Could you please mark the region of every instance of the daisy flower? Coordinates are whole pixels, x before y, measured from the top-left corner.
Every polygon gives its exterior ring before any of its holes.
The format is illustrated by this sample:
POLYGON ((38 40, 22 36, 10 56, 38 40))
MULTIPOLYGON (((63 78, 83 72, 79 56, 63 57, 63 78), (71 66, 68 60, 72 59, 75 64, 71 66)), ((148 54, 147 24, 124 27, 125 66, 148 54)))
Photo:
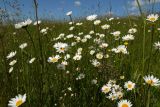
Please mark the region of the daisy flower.
POLYGON ((36 25, 41 23, 41 21, 39 19, 37 24, 37 21, 35 21, 33 25, 36 25))
POLYGON ((23 50, 23 49, 27 47, 27 43, 24 43, 20 45, 19 48, 23 50))
POLYGON ((122 39, 124 41, 134 40, 134 36, 130 34, 123 36, 122 39))
POLYGON ((152 14, 148 15, 146 20, 153 22, 157 21, 159 16, 157 15, 159 14, 152 14))
POLYGON ((135 83, 134 83, 130 81, 126 82, 125 83, 124 88, 128 89, 126 90, 131 90, 135 88, 135 83))
POLYGON ((17 63, 17 60, 14 60, 10 62, 9 65, 12 66, 17 63))
POLYGON ((144 77, 143 78, 148 85, 155 86, 159 86, 160 84, 160 80, 153 76, 153 75, 149 75, 144 77))
POLYGON ((26 27, 32 23, 32 20, 30 19, 25 20, 24 22, 20 22, 16 24, 15 23, 15 28, 18 29, 26 27))
POLYGON ((106 94, 107 93, 111 91, 111 87, 106 85, 103 85, 103 87, 101 89, 102 92, 106 94))
POLYGON ((96 19, 97 17, 97 15, 95 14, 91 15, 86 17, 88 18, 85 18, 89 21, 92 21, 96 19))
POLYGON ((95 20, 94 23, 94 25, 98 25, 102 22, 99 20, 95 20))
POLYGON ((137 29, 136 28, 132 28, 128 30, 128 33, 133 34, 137 32, 137 29))
POLYGON ((111 28, 110 27, 110 25, 106 24, 104 25, 103 25, 100 27, 104 30, 111 28))
POLYGON ((58 61, 61 57, 58 55, 54 56, 48 58, 48 62, 52 63, 51 62, 53 63, 58 62, 58 61))
POLYGON ((10 52, 7 56, 7 57, 5 58, 10 59, 15 56, 17 52, 15 50, 14 52, 10 52))
POLYGON ((118 107, 132 107, 132 103, 128 100, 120 100, 118 103, 118 107))
POLYGON ((30 64, 34 62, 36 58, 33 58, 29 60, 29 62, 30 64))
POLYGON ((72 11, 70 11, 65 14, 68 16, 72 15, 72 11))
POLYGON ((68 48, 68 44, 59 42, 57 43, 53 46, 57 51, 57 52, 62 53, 64 53, 68 48))
POLYGON ((26 94, 22 95, 20 94, 14 98, 11 98, 8 105, 10 107, 20 107, 26 100, 26 94))
POLYGON ((100 52, 96 54, 96 58, 98 59, 102 59, 103 57, 103 53, 100 52))
POLYGON ((160 42, 158 41, 159 42, 155 42, 154 45, 155 49, 159 49, 160 51, 160 42))

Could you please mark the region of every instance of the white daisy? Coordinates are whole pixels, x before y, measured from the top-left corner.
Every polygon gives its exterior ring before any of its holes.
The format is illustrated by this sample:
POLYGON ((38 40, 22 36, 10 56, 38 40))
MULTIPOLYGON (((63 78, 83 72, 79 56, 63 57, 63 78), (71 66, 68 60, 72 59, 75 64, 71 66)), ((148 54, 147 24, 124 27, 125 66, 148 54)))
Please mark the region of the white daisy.
POLYGON ((22 95, 19 94, 19 95, 14 98, 11 98, 8 105, 10 107, 18 107, 22 105, 26 100, 26 94, 22 95))
POLYGON ((94 23, 94 25, 98 25, 102 22, 99 20, 95 20, 94 23))
POLYGON ((160 84, 160 80, 153 76, 153 75, 149 75, 144 77, 143 78, 148 85, 155 86, 159 86, 160 84))
POLYGON ((159 49, 160 51, 160 42, 158 41, 159 42, 155 42, 154 45, 155 49, 159 49))
POLYGON ((10 52, 7 56, 6 58, 9 59, 15 56, 17 52, 15 50, 14 52, 10 52))
POLYGON ((14 60, 10 62, 9 65, 12 66, 17 63, 17 60, 14 60))
POLYGON ((135 83, 134 83, 130 81, 126 82, 125 83, 124 88, 126 88, 128 90, 133 90, 135 87, 135 83))
POLYGON ((159 17, 158 14, 151 14, 149 15, 148 15, 146 20, 153 22, 157 21, 159 17))
POLYGON ((132 107, 132 103, 128 100, 120 100, 118 103, 118 107, 132 107))
POLYGON ((90 21, 92 21, 96 19, 97 17, 97 15, 95 14, 89 16, 88 15, 86 19, 90 21))
POLYGON ((24 43, 20 45, 19 48, 22 49, 26 48, 27 47, 27 43, 24 43))
POLYGON ((54 56, 48 58, 48 62, 53 63, 58 62, 58 61, 61 57, 58 55, 54 56))
POLYGON ((101 89, 102 92, 106 94, 107 93, 111 91, 111 87, 106 85, 103 85, 103 87, 101 89))
POLYGON ((34 62, 36 58, 33 58, 29 60, 29 62, 30 64, 34 62))
POLYGON ((134 36, 130 34, 123 36, 122 39, 124 41, 134 40, 134 36))
POLYGON ((62 53, 64 53, 68 48, 68 44, 59 42, 57 43, 53 46, 57 51, 57 52, 62 53))
POLYGON ((68 16, 72 15, 72 11, 70 11, 65 14, 68 16))

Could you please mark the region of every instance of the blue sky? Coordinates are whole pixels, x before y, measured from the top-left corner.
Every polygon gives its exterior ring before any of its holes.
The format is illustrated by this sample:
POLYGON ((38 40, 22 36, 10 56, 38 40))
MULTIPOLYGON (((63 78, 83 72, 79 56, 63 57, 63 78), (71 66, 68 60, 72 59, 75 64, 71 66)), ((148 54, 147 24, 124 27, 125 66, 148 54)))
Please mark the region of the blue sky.
MULTIPOLYGON (((112 7, 112 12, 117 15, 119 16, 123 16, 126 15, 126 8, 128 9, 130 14, 135 14, 137 13, 137 9, 135 0, 38 0, 39 6, 39 15, 44 18, 47 17, 47 18, 50 17, 50 16, 56 18, 54 19, 59 19, 68 18, 64 15, 69 11, 73 11, 73 16, 76 17, 84 17, 91 14, 106 15, 109 11, 109 6, 111 3, 112 7), (98 6, 99 4, 99 8, 98 6)), ((33 0, 19 0, 21 5, 23 16, 27 17, 32 16, 34 15, 33 6, 33 0)), ((155 10, 160 10, 160 0, 156 0, 155 10)), ((139 0, 142 5, 147 4, 148 6, 148 3, 145 3, 145 0, 139 0)), ((149 6, 146 7, 149 8, 149 6)), ((154 0, 150 0, 152 1, 154 0)))

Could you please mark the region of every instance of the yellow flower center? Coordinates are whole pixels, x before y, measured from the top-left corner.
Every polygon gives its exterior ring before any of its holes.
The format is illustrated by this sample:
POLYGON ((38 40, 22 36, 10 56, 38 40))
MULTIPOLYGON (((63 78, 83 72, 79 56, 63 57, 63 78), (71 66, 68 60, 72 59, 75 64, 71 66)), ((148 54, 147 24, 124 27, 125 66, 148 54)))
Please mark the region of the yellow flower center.
POLYGON ((105 90, 105 93, 107 93, 109 92, 109 88, 105 88, 104 92, 105 90))
POLYGON ((130 107, 126 104, 122 104, 122 107, 130 107))
POLYGON ((66 49, 64 48, 60 48, 60 50, 64 51, 66 49))
POLYGON ((125 44, 127 47, 128 43, 129 42, 124 42, 124 46, 125 44))
POLYGON ((22 100, 18 100, 16 103, 16 107, 18 107, 24 102, 22 100))
POLYGON ((148 20, 152 21, 155 21, 156 19, 153 17, 148 20))
POLYGON ((148 80, 147 82, 150 86, 151 84, 152 86, 153 82, 152 80, 148 80))
POLYGON ((58 60, 58 58, 52 58, 51 62, 57 62, 58 60))
POLYGON ((128 84, 128 88, 132 88, 132 84, 128 84))

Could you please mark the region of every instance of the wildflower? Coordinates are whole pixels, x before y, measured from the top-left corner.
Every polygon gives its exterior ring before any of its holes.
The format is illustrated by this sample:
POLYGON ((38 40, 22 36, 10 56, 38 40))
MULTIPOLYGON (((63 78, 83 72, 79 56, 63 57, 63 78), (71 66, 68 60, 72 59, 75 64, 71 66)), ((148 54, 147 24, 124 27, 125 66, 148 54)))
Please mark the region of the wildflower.
POLYGON ((106 94, 107 93, 111 91, 111 87, 106 85, 103 85, 103 87, 101 89, 102 92, 106 94))
POLYGON ((95 50, 91 50, 90 53, 90 55, 93 55, 95 52, 95 50))
POLYGON ((12 66, 9 70, 9 74, 10 73, 12 72, 14 68, 12 66))
POLYGON ((44 34, 43 35, 47 34, 48 27, 41 29, 40 33, 44 34))
POLYGON ((80 40, 84 43, 88 41, 86 40, 88 39, 84 38, 80 40))
POLYGON ((19 94, 19 95, 14 98, 11 98, 9 102, 8 106, 13 107, 20 107, 26 100, 26 94, 22 95, 19 94))
POLYGON ((14 60, 10 62, 9 65, 12 66, 15 64, 16 64, 17 60, 14 60))
POLYGON ((131 90, 135 88, 135 83, 134 83, 130 81, 126 82, 125 83, 124 88, 128 89, 126 90, 131 90))
POLYGON ((73 26, 69 28, 70 31, 74 30, 75 27, 73 26))
POLYGON ((84 23, 76 23, 77 26, 79 26, 83 24, 84 23))
POLYGON ((126 45, 120 45, 116 48, 114 48, 110 51, 116 52, 114 53, 119 53, 128 54, 127 50, 125 46, 126 45))
POLYGON ((114 37, 119 37, 121 33, 120 31, 116 31, 111 33, 114 37))
POLYGON ((18 29, 26 27, 32 23, 32 20, 30 19, 28 19, 23 22, 21 22, 17 24, 15 24, 15 28, 18 29))
POLYGON ((100 39, 101 38, 104 38, 106 36, 103 34, 99 34, 100 39))
POLYGON ((97 79, 94 79, 90 82, 93 84, 97 84, 97 79))
POLYGON ((15 56, 17 52, 15 50, 14 52, 10 52, 7 56, 6 58, 9 59, 15 56))
POLYGON ((70 22, 67 24, 72 25, 74 24, 74 22, 70 22))
POLYGON ((81 60, 82 56, 80 54, 76 54, 73 58, 75 60, 81 60))
POLYGON ((160 42, 158 41, 159 42, 155 42, 154 45, 155 49, 159 49, 160 51, 160 42))
POLYGON ((93 66, 96 67, 98 67, 102 64, 98 61, 97 60, 97 59, 95 59, 91 61, 93 66))
POLYGON ((133 34, 137 32, 137 29, 136 28, 133 28, 129 29, 128 33, 131 34, 133 34))
POLYGON ((90 34, 94 34, 94 31, 93 30, 88 33, 90 34))
POLYGON ((149 75, 144 77, 143 78, 148 85, 153 86, 159 86, 160 84, 160 80, 153 76, 153 75, 149 75))
MULTIPOLYGON (((78 35, 80 36, 80 35, 83 35, 83 32, 78 33, 78 35)), ((81 38, 79 37, 79 38, 81 38)))
POLYGON ((72 88, 70 87, 66 89, 70 90, 68 91, 72 91, 72 88))
POLYGON ((118 103, 118 107, 132 107, 132 103, 128 100, 120 100, 118 103))
POLYGON ((97 17, 97 15, 95 14, 91 15, 86 17, 88 18, 85 18, 89 21, 92 21, 96 19, 97 17))
POLYGON ((103 43, 98 47, 103 48, 107 48, 108 46, 108 44, 107 43, 103 43))
POLYGON ((102 59, 103 57, 103 53, 99 52, 101 53, 97 53, 96 56, 97 59, 102 59))
POLYGON ((57 43, 53 46, 57 51, 57 52, 62 53, 64 53, 68 48, 68 44, 59 42, 57 43))
POLYGON ((85 78, 85 74, 84 73, 80 73, 82 74, 79 74, 77 78, 76 79, 76 80, 80 80, 84 78, 85 78))
POLYGON ((124 41, 134 40, 134 36, 130 34, 123 36, 122 39, 124 41))
POLYGON ((122 98, 124 94, 120 91, 116 93, 116 95, 120 100, 122 98))
POLYGON ((67 39, 72 38, 75 36, 73 34, 70 34, 65 37, 69 38, 67 39))
POLYGON ((29 62, 30 64, 34 62, 36 58, 33 58, 29 60, 29 62))
POLYGON ((99 20, 95 20, 94 23, 94 25, 98 25, 102 22, 99 20))
POLYGON ((66 13, 67 16, 71 16, 72 15, 72 11, 70 11, 66 13))
POLYGON ((70 58, 70 54, 66 54, 64 58, 66 60, 70 58))
POLYGON ((111 21, 115 19, 112 17, 113 18, 109 18, 109 21, 111 21))
POLYGON ((27 47, 27 43, 24 43, 20 45, 19 48, 23 50, 23 49, 27 47))
POLYGON ((41 21, 39 19, 37 24, 37 21, 35 21, 33 25, 36 25, 41 23, 41 21))
POLYGON ((153 22, 157 21, 159 16, 157 15, 159 14, 152 14, 148 15, 146 20, 153 22))
POLYGON ((104 30, 111 28, 110 27, 110 25, 106 24, 104 25, 103 25, 100 27, 104 30))
POLYGON ((48 58, 48 62, 52 63, 51 62, 53 63, 58 62, 58 61, 61 57, 58 55, 54 56, 48 58))

